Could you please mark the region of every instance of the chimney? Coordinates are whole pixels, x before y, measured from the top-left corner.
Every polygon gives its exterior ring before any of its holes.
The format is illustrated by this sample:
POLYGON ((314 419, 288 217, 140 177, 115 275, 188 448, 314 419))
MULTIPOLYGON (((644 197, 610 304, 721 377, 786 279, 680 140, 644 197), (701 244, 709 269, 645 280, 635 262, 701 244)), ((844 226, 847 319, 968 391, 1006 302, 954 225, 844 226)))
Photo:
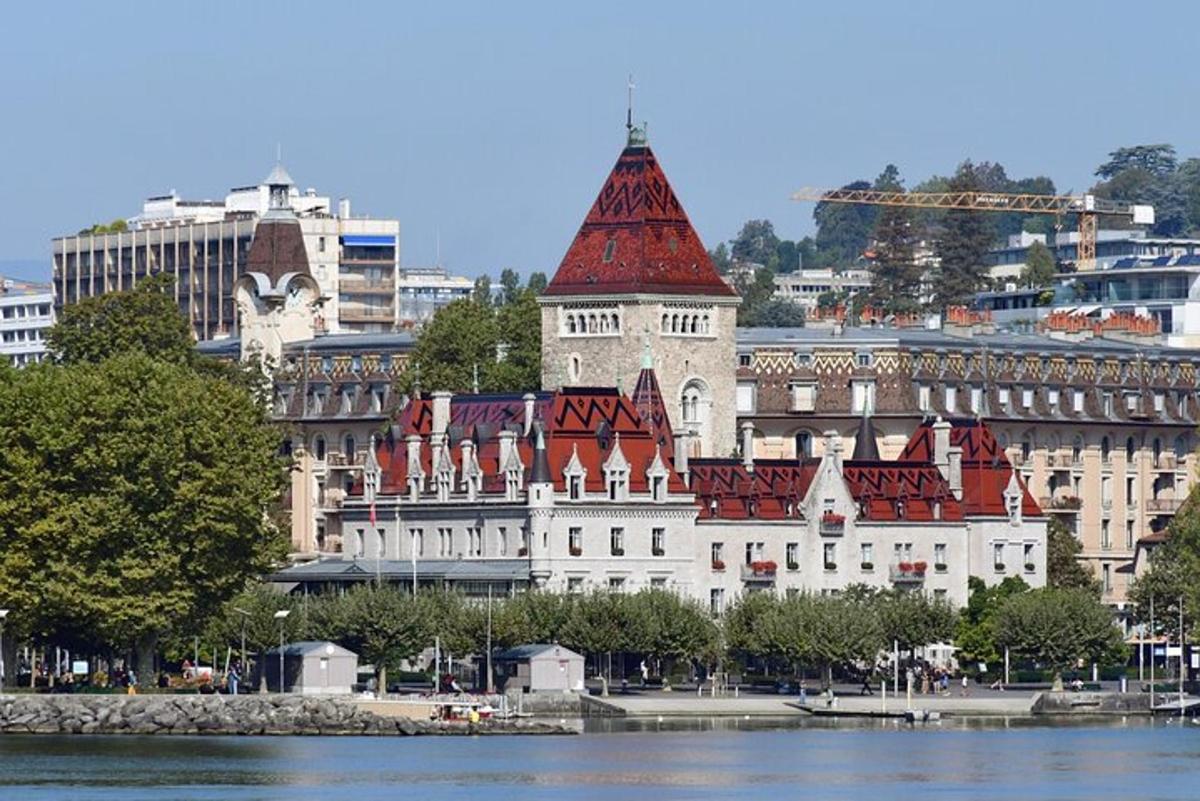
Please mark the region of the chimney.
POLYGON ((450 419, 450 408, 452 393, 445 391, 436 391, 432 393, 433 406, 431 435, 440 435, 447 431, 450 419))
POLYGON ((963 493, 963 489, 962 460, 963 452, 961 447, 950 447, 947 453, 948 460, 947 475, 947 480, 950 489, 956 498, 961 501, 963 493))
POLYGON ((749 421, 744 421, 741 426, 742 463, 744 468, 749 472, 753 472, 754 468, 753 443, 754 424, 749 421))
POLYGON ((421 437, 416 434, 411 434, 406 438, 407 448, 407 471, 406 480, 418 479, 419 480, 423 479, 423 471, 421 465, 421 437))
POLYGON ((499 470, 503 471, 510 457, 515 446, 516 432, 506 429, 499 432, 499 447, 498 462, 499 470))
POLYGON ((950 447, 950 438, 951 424, 939 416, 932 426, 934 437, 934 447, 933 460, 945 476, 948 466, 948 455, 950 447))
POLYGON ((533 420, 535 411, 536 396, 532 393, 525 393, 522 398, 524 405, 524 425, 523 436, 528 437, 532 429, 533 420))
POLYGON ((674 460, 674 467, 683 479, 685 486, 690 486, 689 457, 691 433, 688 429, 684 428, 677 431, 675 435, 674 460))

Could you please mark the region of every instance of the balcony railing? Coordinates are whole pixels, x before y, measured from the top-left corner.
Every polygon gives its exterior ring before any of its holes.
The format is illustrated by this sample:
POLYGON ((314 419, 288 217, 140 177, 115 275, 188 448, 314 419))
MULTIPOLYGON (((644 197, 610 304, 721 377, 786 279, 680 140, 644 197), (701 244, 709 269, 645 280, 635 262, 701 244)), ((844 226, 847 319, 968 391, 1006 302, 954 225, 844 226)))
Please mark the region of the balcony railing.
POLYGON ((824 536, 843 536, 845 531, 845 516, 832 513, 824 513, 820 519, 819 526, 820 534, 824 536))
POLYGON ((1183 499, 1167 498, 1162 498, 1158 499, 1148 499, 1146 502, 1146 508, 1148 512, 1157 513, 1165 513, 1174 514, 1179 510, 1183 503, 1183 499))
POLYGON ((747 582, 770 583, 775 581, 778 568, 774 561, 755 561, 749 564, 742 564, 740 570, 741 580, 747 582))
POLYGON ((1072 495, 1056 495, 1054 496, 1042 496, 1038 498, 1039 505, 1045 510, 1064 513, 1077 513, 1081 507, 1082 503, 1079 497, 1072 495))
POLYGON ((1046 463, 1048 468, 1069 468, 1074 465, 1074 461, 1070 454, 1047 453, 1046 458, 1046 463))
POLYGON ((1174 454, 1163 453, 1153 460, 1153 470, 1177 470, 1180 459, 1174 454))
POLYGON ((889 578, 893 584, 918 584, 924 581, 928 565, 924 562, 904 562, 894 563, 889 566, 889 578))

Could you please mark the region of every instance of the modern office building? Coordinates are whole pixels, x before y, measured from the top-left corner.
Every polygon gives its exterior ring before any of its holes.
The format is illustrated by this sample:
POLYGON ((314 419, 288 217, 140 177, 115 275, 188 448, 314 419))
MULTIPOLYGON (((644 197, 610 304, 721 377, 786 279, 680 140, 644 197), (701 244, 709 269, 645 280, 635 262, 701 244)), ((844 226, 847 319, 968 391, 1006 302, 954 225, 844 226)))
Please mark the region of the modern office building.
POLYGON ((0 277, 0 356, 16 366, 39 362, 44 358, 46 350, 45 332, 54 323, 53 292, 50 284, 29 282, 0 277))
POLYGON ((398 320, 401 328, 417 327, 430 319, 438 309, 456 300, 472 297, 474 282, 468 278, 451 274, 441 267, 409 267, 401 269, 398 281, 398 320))
POLYGON ((329 198, 317 194, 315 190, 298 191, 287 172, 278 165, 261 185, 233 188, 223 201, 186 201, 173 193, 146 200, 141 213, 128 220, 128 230, 108 233, 83 232, 52 240, 54 304, 59 308, 87 297, 134 287, 147 276, 164 272, 176 277, 176 296, 200 341, 232 335, 238 322, 233 298, 235 281, 246 271, 246 262, 259 221, 268 214, 271 195, 282 190, 287 206, 299 220, 311 273, 325 297, 323 327, 332 332, 380 332, 393 330, 397 324, 396 282, 399 265, 399 221, 351 216, 349 200, 341 199, 335 211, 329 198))
POLYGON ((859 269, 836 272, 830 268, 803 268, 794 272, 776 275, 774 279, 774 297, 793 302, 808 310, 817 309, 819 298, 828 293, 834 293, 846 297, 868 290, 870 286, 870 274, 868 270, 859 269))

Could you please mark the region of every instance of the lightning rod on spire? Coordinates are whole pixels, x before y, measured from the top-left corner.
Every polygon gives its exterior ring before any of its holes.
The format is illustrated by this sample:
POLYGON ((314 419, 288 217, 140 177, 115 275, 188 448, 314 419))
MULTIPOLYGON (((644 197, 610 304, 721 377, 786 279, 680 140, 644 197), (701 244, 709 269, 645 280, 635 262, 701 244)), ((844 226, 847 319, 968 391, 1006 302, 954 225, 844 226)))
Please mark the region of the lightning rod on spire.
POLYGON ((633 92, 636 87, 635 86, 632 73, 628 76, 627 89, 628 96, 627 101, 627 131, 632 131, 632 118, 633 92))

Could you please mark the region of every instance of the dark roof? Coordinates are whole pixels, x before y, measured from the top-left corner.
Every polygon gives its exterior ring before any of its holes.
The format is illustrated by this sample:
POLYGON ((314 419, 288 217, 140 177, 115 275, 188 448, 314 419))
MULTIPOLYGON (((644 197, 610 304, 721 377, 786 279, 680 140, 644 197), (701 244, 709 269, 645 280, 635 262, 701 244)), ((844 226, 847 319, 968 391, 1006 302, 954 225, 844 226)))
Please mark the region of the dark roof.
POLYGON ((645 293, 683 295, 737 296, 735 291, 722 280, 648 144, 632 144, 623 150, 544 294, 550 296, 645 293))
MULTIPOLYGON (((283 650, 285 656, 304 656, 314 654, 322 655, 345 656, 357 657, 356 653, 329 641, 300 641, 285 644, 283 650), (332 648, 332 653, 328 650, 332 648)), ((276 647, 266 653, 270 654, 278 654, 280 649, 276 647)))
POLYGON ((850 460, 857 461, 880 461, 880 455, 877 444, 875 430, 869 415, 865 414, 861 417, 856 439, 855 447, 850 460))
POLYGON ((533 658, 550 650, 559 649, 568 655, 582 659, 581 655, 563 646, 556 644, 536 643, 516 646, 502 651, 495 655, 494 659, 501 661, 521 661, 533 658))
MULTIPOLYGON (((401 560, 345 559, 333 558, 319 560, 287 567, 265 577, 268 582, 295 582, 372 580, 377 574, 386 579, 395 581, 412 580, 412 561, 401 560)), ((418 581, 425 579, 477 580, 527 580, 529 576, 529 559, 489 559, 485 560, 418 560, 417 565, 418 581)))
POLYGON ((282 275, 289 273, 311 274, 307 254, 299 221, 293 217, 282 219, 262 219, 256 227, 243 271, 264 273, 274 285, 282 275))

